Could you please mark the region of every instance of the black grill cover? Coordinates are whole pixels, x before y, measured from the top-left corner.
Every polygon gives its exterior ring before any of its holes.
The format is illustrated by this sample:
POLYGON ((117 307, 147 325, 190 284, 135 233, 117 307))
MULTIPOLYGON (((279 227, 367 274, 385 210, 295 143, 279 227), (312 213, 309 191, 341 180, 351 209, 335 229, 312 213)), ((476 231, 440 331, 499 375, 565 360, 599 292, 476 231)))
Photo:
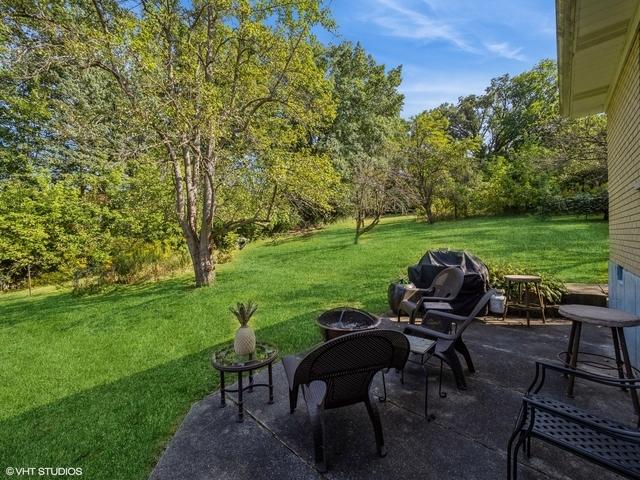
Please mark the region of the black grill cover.
POLYGON ((464 281, 460 293, 451 303, 453 313, 461 315, 468 315, 489 286, 489 273, 485 264, 475 256, 463 251, 437 250, 439 251, 428 251, 416 265, 408 267, 408 275, 410 282, 420 288, 428 288, 437 274, 447 267, 456 266, 461 268, 464 273, 464 281))

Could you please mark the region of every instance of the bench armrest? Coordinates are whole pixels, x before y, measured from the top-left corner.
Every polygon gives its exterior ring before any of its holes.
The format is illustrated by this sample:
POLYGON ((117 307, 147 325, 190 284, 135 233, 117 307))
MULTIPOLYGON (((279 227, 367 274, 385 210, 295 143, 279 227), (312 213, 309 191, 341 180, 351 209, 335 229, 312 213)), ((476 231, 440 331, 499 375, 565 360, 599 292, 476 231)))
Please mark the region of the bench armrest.
POLYGON ((540 361, 536 361, 536 373, 533 381, 529 387, 526 393, 538 393, 543 386, 546 376, 546 371, 550 370, 565 374, 568 374, 585 380, 604 385, 619 388, 623 387, 633 389, 640 389, 640 378, 622 379, 588 373, 584 371, 563 366, 563 365, 540 361))

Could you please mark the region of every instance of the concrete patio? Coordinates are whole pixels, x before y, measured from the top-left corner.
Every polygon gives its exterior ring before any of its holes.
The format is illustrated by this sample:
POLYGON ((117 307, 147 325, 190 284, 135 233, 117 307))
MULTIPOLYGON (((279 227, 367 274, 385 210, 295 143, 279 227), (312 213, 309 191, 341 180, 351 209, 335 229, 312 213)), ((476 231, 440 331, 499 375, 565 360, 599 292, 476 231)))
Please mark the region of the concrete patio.
MULTIPOLYGON (((489 323, 474 322, 464 334, 478 372, 468 376, 468 391, 457 391, 450 373, 446 367, 443 385, 448 397, 440 399, 437 394, 438 363, 433 360, 429 367, 430 381, 429 398, 430 412, 436 415, 435 421, 426 422, 423 411, 424 391, 424 373, 420 366, 409 364, 406 369, 404 386, 395 372, 387 374, 388 401, 379 404, 388 455, 384 458, 376 457, 373 430, 363 404, 329 411, 326 420, 328 447, 329 472, 321 476, 314 468, 311 430, 304 402, 301 398, 296 413, 289 415, 287 383, 281 363, 274 364, 275 404, 267 405, 267 390, 258 388, 246 395, 244 423, 236 423, 236 409, 233 401, 220 409, 219 393, 215 393, 194 404, 150 476, 152 480, 293 479, 367 479, 371 478, 408 479, 506 479, 506 445, 519 409, 522 395, 533 377, 535 360, 555 361, 559 352, 566 349, 570 324, 555 320, 543 326, 537 322, 529 329, 514 322, 505 326, 493 321, 489 323)), ((565 452, 534 441, 531 460, 521 455, 520 479, 613 479, 619 477, 565 452)), ((622 392, 577 381, 575 404, 626 422, 635 421, 629 396, 622 392)), ((593 353, 612 354, 610 330, 601 328, 584 328, 581 348, 593 353)), ((547 393, 564 399, 565 379, 558 375, 549 377, 547 393)), ((398 328, 398 324, 385 319, 384 327, 398 328)), ((381 382, 376 378, 376 390, 381 393, 381 382)), ((258 383, 266 376, 266 371, 257 376, 258 383)))

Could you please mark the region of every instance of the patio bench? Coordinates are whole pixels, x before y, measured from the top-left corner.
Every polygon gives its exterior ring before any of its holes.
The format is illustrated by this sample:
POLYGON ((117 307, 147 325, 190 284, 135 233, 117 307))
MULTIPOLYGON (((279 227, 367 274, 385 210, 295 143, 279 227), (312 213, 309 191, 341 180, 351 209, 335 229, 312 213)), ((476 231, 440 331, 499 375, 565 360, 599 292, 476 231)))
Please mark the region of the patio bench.
POLYGON ((633 427, 601 417, 577 407, 547 396, 540 394, 547 374, 547 370, 573 375, 599 384, 619 388, 640 389, 640 379, 619 379, 597 375, 557 365, 536 361, 536 373, 533 381, 523 398, 523 402, 515 428, 510 438, 507 449, 507 480, 517 480, 517 457, 520 449, 524 444, 527 456, 531 456, 531 439, 536 438, 586 459, 605 468, 628 478, 640 479, 640 431, 633 427))

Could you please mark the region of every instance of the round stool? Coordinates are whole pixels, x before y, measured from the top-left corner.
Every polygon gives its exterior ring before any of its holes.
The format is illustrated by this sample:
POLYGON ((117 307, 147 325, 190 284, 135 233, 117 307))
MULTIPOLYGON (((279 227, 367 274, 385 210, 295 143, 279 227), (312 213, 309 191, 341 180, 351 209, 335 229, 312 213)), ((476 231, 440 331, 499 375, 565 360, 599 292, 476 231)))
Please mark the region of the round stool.
POLYGON ((539 287, 542 280, 540 276, 532 275, 505 275, 506 285, 506 302, 502 320, 505 320, 510 306, 526 311, 527 326, 530 326, 530 311, 540 311, 543 323, 546 323, 544 300, 539 287), (512 300, 512 293, 517 292, 517 296, 515 301, 512 300), (530 291, 535 293, 536 298, 530 299, 530 291))

